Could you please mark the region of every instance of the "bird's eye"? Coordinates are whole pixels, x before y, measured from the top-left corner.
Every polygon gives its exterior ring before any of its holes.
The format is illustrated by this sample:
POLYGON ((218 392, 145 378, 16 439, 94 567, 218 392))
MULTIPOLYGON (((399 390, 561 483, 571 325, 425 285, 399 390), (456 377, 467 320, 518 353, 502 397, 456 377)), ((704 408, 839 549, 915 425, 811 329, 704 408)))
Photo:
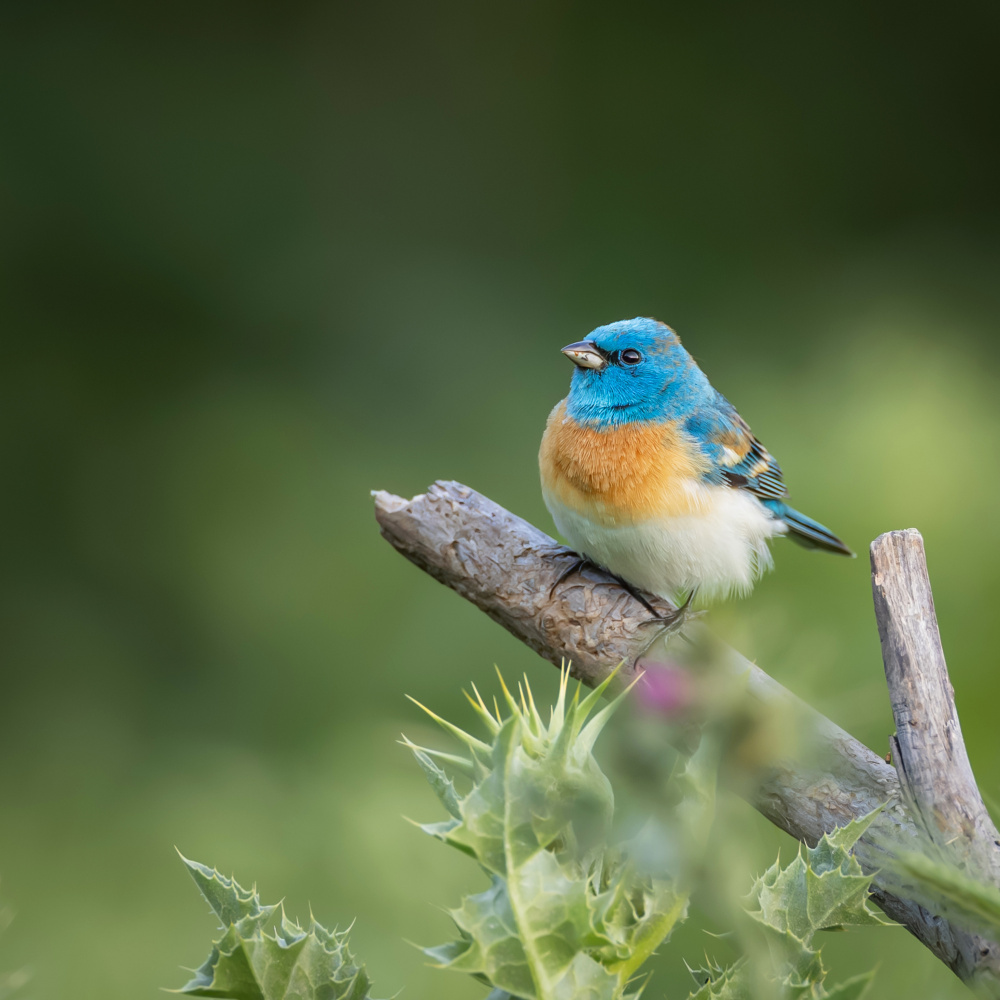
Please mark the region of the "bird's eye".
POLYGON ((630 365, 638 364, 642 360, 642 356, 640 352, 634 349, 627 349, 622 351, 620 357, 623 364, 630 365))

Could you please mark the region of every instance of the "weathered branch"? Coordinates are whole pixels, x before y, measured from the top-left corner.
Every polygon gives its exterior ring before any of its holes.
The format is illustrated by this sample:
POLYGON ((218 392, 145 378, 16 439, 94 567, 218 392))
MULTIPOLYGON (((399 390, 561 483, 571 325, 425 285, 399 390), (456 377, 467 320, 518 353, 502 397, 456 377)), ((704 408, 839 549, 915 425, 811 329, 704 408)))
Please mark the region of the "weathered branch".
MULTIPOLYGON (((872 587, 886 677, 896 729, 892 742, 892 755, 908 814, 921 825, 927 837, 971 877, 996 885, 1000 884, 1000 836, 981 798, 964 743, 939 633, 922 537, 918 531, 911 529, 883 534, 871 544, 872 587)), ((1000 968, 1000 946, 971 936, 958 943, 964 964, 973 969, 986 963, 1000 968)))
MULTIPOLYGON (((591 686, 604 678, 617 663, 624 661, 623 682, 636 677, 635 660, 646 646, 649 614, 640 602, 595 569, 584 569, 553 589, 576 555, 544 533, 469 488, 455 482, 440 482, 410 501, 381 491, 375 494, 376 516, 384 537, 412 562, 465 597, 546 659, 556 664, 569 659, 574 676, 591 686)), ((808 761, 775 761, 752 791, 741 790, 764 816, 796 838, 814 843, 824 833, 884 804, 883 812, 857 848, 858 859, 870 869, 877 868, 882 844, 915 841, 916 832, 901 802, 899 784, 893 767, 829 720, 813 710, 736 652, 729 651, 727 668, 745 679, 750 696, 764 703, 790 705, 806 715, 818 745, 808 761)), ((889 916, 899 921, 963 979, 973 981, 980 962, 999 969, 993 953, 978 939, 911 901, 889 893, 876 875, 872 895, 889 916)), ((662 613, 669 616, 676 609, 660 599, 649 600, 662 613)))

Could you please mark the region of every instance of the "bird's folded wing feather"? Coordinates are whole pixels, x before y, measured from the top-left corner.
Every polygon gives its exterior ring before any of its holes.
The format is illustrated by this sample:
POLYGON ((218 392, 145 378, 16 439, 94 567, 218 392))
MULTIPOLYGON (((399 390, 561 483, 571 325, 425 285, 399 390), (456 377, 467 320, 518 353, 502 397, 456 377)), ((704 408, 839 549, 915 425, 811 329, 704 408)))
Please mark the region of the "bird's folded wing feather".
POLYGON ((702 409, 690 417, 685 428, 698 445, 710 465, 705 477, 707 481, 747 490, 762 499, 778 499, 788 496, 780 467, 764 446, 755 438, 746 422, 723 397, 719 397, 719 404, 709 409, 702 409))

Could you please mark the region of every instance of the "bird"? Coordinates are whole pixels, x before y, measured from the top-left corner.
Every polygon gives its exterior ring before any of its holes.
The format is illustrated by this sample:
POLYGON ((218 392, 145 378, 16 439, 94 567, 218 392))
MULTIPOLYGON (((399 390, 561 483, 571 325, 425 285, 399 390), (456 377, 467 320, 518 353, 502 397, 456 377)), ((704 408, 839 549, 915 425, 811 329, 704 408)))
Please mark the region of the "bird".
POLYGON ((631 592, 633 587, 678 604, 684 595, 706 600, 748 595, 758 578, 774 565, 768 541, 784 535, 806 547, 853 557, 851 549, 827 528, 789 505, 781 468, 730 402, 714 388, 672 328, 653 318, 638 317, 597 327, 584 339, 561 349, 574 364, 569 393, 550 413, 540 447, 539 460, 543 499, 560 533, 582 557, 618 578, 631 592))

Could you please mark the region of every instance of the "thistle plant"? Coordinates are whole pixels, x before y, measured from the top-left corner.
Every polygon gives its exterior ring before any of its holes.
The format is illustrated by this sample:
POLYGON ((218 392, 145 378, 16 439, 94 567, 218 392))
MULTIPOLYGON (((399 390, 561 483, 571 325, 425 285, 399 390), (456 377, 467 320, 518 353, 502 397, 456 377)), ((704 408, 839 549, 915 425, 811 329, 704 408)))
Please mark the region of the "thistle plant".
POLYGON ((889 923, 869 908, 868 901, 872 876, 865 875, 850 850, 878 814, 877 810, 822 837, 815 848, 800 848, 795 859, 783 869, 777 862, 755 881, 744 902, 744 911, 756 930, 756 949, 726 969, 713 963, 692 972, 700 987, 690 1000, 745 1000, 757 996, 777 1000, 821 1000, 858 1000, 868 989, 875 970, 827 989, 827 973, 814 939, 819 931, 889 923))
POLYGON ((611 1000, 638 995, 635 978, 638 970, 686 913, 688 893, 675 874, 644 872, 624 846, 608 847, 615 804, 611 785, 593 757, 594 742, 625 695, 595 712, 610 679, 581 699, 580 690, 568 698, 568 672, 563 670, 558 698, 546 721, 538 711, 526 681, 516 699, 500 679, 508 715, 495 703, 492 712, 477 692, 470 699, 490 738, 486 743, 424 709, 437 722, 463 744, 466 753, 459 757, 407 743, 451 818, 422 826, 423 831, 475 858, 490 878, 489 888, 466 899, 450 913, 460 933, 457 941, 424 950, 440 967, 470 973, 498 993, 526 1000, 611 1000), (466 776, 471 786, 463 796, 438 761, 466 776))
POLYGON ((356 965, 347 945, 347 932, 329 931, 311 917, 306 928, 287 918, 280 904, 262 905, 255 887, 248 890, 213 869, 181 857, 199 889, 219 921, 223 934, 213 945, 211 953, 187 984, 174 992, 193 996, 250 1000, 370 1000, 370 982, 363 966, 356 965))
MULTIPOLYGON (((440 968, 467 973, 492 990, 488 1000, 636 1000, 649 986, 641 968, 684 918, 708 847, 720 750, 727 742, 721 723, 704 725, 695 749, 678 763, 662 794, 671 805, 667 824, 651 824, 627 841, 613 836, 615 804, 612 786, 593 755, 594 743, 628 692, 601 708, 601 698, 614 675, 583 698, 579 686, 570 697, 568 671, 563 671, 557 700, 544 719, 525 680, 516 698, 501 680, 504 712, 495 699, 490 709, 474 687, 469 699, 486 733, 482 740, 419 706, 462 745, 459 755, 422 747, 403 738, 449 816, 441 822, 418 824, 423 831, 477 861, 489 880, 487 889, 468 895, 450 914, 457 928, 456 940, 422 950, 440 968)), ((824 836, 816 847, 801 849, 789 866, 774 865, 755 881, 742 903, 738 935, 746 954, 726 968, 712 960, 693 972, 697 987, 688 1000, 858 1000, 869 986, 872 973, 830 987, 815 936, 822 930, 886 923, 868 907, 871 876, 865 875, 850 850, 874 818, 874 813, 824 836)), ((209 956, 180 994, 241 1000, 370 1000, 370 979, 348 950, 347 932, 329 931, 311 917, 306 928, 288 919, 280 905, 262 905, 258 895, 210 868, 182 859, 223 929, 209 956)))

